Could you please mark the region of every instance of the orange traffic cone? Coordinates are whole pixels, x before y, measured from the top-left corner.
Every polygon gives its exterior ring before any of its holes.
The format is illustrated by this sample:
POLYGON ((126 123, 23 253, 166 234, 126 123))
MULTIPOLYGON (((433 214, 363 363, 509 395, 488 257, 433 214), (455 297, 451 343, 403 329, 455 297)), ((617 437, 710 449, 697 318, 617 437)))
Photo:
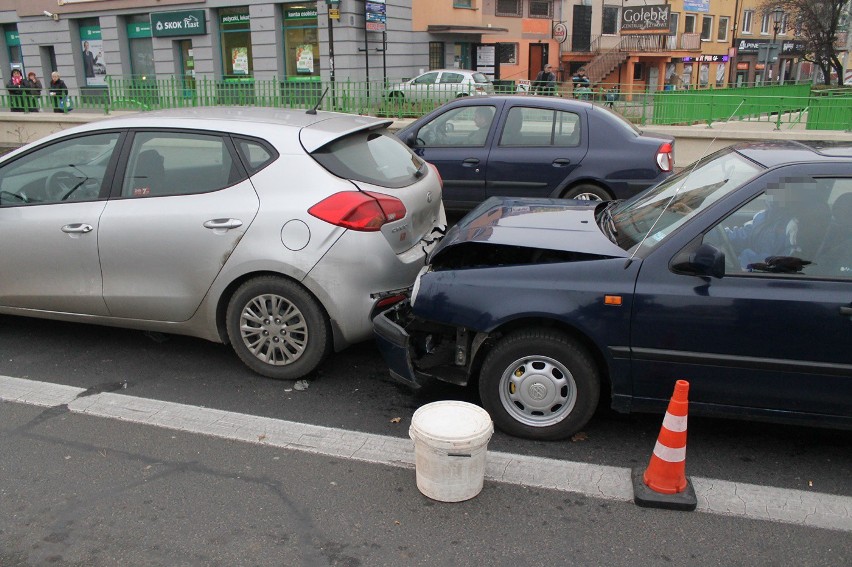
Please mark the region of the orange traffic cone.
POLYGON ((634 469, 632 477, 634 488, 634 500, 637 505, 682 510, 694 510, 697 506, 697 499, 691 483, 685 474, 685 466, 689 383, 684 380, 677 380, 652 456, 647 469, 643 472, 639 469, 634 469))

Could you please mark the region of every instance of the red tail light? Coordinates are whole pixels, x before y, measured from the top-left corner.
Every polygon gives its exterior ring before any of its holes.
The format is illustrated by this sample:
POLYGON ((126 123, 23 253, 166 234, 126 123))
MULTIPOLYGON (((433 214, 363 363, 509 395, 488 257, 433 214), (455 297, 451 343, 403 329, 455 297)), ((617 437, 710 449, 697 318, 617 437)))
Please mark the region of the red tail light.
POLYGON ((331 224, 354 230, 367 232, 380 230, 383 225, 403 218, 406 214, 405 206, 400 200, 390 196, 377 193, 352 191, 337 193, 316 204, 308 210, 309 214, 331 224))
POLYGON ((673 151, 673 144, 669 143, 664 143, 659 148, 656 157, 656 161, 659 168, 664 172, 672 172, 674 162, 673 151))

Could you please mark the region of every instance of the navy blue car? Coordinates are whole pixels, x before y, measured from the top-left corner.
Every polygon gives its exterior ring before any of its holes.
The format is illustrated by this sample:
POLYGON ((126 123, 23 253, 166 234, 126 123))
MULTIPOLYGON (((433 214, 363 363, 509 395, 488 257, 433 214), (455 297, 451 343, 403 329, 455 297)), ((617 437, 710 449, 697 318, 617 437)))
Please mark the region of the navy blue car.
POLYGON ((436 166, 444 181, 443 199, 446 209, 469 210, 491 196, 568 198, 602 200, 627 198, 661 181, 671 174, 674 162, 674 139, 668 135, 643 133, 616 113, 588 102, 550 97, 509 95, 497 96, 465 97, 449 102, 398 132, 397 136, 423 158, 436 166))
POLYGON ((653 188, 626 201, 595 202, 541 199, 491 199, 474 209, 449 231, 415 282, 410 301, 382 313, 374 321, 375 336, 394 377, 415 387, 436 379, 458 384, 477 383, 482 403, 500 429, 521 437, 560 440, 586 426, 601 397, 610 397, 612 408, 623 412, 664 410, 678 378, 690 381, 690 413, 851 428, 852 416, 852 146, 787 142, 732 147, 710 156, 653 188))

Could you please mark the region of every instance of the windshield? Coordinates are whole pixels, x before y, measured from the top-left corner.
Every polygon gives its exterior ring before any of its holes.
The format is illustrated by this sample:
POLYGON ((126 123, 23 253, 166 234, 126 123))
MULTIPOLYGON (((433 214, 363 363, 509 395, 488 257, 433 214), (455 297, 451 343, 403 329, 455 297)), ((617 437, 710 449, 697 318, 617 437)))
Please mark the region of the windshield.
POLYGON ((606 227, 605 233, 617 244, 625 250, 630 250, 645 240, 642 247, 653 248, 668 235, 702 211, 738 187, 761 171, 760 166, 728 148, 703 159, 653 188, 626 201, 618 203, 607 209, 603 209, 598 223, 606 227))

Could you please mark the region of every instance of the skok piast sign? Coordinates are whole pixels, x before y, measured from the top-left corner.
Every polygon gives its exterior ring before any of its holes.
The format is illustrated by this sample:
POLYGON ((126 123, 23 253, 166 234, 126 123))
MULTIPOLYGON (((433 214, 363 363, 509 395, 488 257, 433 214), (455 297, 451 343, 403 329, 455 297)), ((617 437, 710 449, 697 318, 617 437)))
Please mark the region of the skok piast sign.
POLYGON ((160 37, 184 35, 199 35, 206 34, 206 23, 204 10, 188 10, 190 11, 170 12, 156 12, 150 14, 151 28, 153 37, 160 37))

